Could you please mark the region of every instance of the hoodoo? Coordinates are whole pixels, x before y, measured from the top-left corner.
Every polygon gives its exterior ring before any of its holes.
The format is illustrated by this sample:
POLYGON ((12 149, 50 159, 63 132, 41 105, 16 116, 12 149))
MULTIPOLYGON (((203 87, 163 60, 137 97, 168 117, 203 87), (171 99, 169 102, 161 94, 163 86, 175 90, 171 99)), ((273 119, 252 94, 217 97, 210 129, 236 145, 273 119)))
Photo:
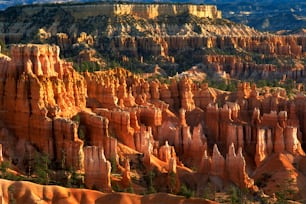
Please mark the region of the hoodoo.
POLYGON ((0 193, 0 202, 30 203, 39 200, 43 202, 92 203, 161 203, 166 201, 172 203, 215 203, 199 197, 205 196, 218 202, 238 195, 251 202, 276 202, 283 198, 297 200, 306 198, 305 182, 306 158, 304 151, 306 139, 306 98, 304 89, 306 37, 301 35, 283 36, 260 32, 246 26, 223 19, 216 6, 181 4, 88 3, 78 4, 37 5, 11 8, 0 13, 0 41, 11 45, 0 54, 0 193), (28 180, 13 182, 4 179, 28 180), (14 18, 4 14, 14 13, 14 18), (30 43, 14 44, 21 41, 30 43))

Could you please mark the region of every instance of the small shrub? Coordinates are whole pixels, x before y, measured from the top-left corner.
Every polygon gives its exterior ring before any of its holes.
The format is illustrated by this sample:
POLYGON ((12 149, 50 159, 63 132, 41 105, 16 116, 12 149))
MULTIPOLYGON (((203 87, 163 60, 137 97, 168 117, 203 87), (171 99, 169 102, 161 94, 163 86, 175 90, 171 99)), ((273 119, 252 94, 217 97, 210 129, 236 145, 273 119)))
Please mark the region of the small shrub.
POLYGON ((9 168, 10 164, 10 162, 9 161, 6 161, 2 162, 0 166, 1 176, 2 178, 6 178, 7 174, 7 169, 9 168))
POLYGON ((181 195, 187 198, 190 198, 194 196, 194 191, 190 189, 184 184, 183 184, 180 189, 179 195, 181 195))
POLYGON ((113 191, 118 192, 122 192, 121 188, 120 187, 117 183, 113 184, 113 182, 111 186, 113 190, 113 191))
POLYGON ((236 203, 238 204, 242 203, 246 203, 249 199, 253 199, 249 196, 250 194, 250 193, 248 189, 241 189, 235 186, 231 186, 231 187, 229 191, 231 202, 232 203, 236 203))
POLYGON ((170 172, 169 175, 169 181, 170 179, 169 184, 170 193, 174 193, 174 192, 176 188, 176 183, 177 185, 176 180, 176 174, 174 172, 170 172))
POLYGON ((117 165, 116 158, 115 157, 111 157, 110 159, 111 167, 111 171, 112 173, 116 173, 117 171, 117 165))
POLYGON ((150 185, 148 188, 147 194, 148 193, 149 194, 153 194, 157 192, 153 185, 150 185))
POLYGON ((91 189, 92 190, 100 191, 100 190, 96 184, 94 184, 91 189))
POLYGON ((35 156, 34 165, 34 171, 37 176, 37 178, 35 179, 37 183, 44 184, 46 184, 45 185, 49 183, 49 166, 51 162, 48 154, 42 153, 43 154, 38 154, 35 156))
POLYGON ((215 196, 216 192, 215 186, 209 182, 208 183, 205 188, 204 191, 202 198, 203 196, 203 198, 211 200, 215 200, 215 196))
POLYGON ((240 191, 239 189, 235 187, 231 187, 230 192, 231 203, 240 203, 241 199, 240 198, 240 191))
POLYGON ((156 190, 153 184, 154 177, 157 175, 155 174, 154 170, 151 170, 151 172, 150 170, 146 176, 146 180, 148 188, 148 189, 147 193, 149 194, 156 193, 156 190))
POLYGON ((131 184, 130 184, 128 188, 125 189, 125 192, 130 193, 134 193, 134 190, 131 184))
POLYGON ((77 188, 83 188, 84 186, 84 182, 83 178, 84 178, 82 174, 78 173, 74 168, 70 168, 69 173, 70 171, 71 176, 68 180, 67 186, 69 187, 69 186, 77 188))
POLYGON ((72 117, 72 121, 76 122, 76 123, 80 124, 80 119, 81 121, 80 116, 81 115, 74 115, 76 116, 72 117))
POLYGON ((11 186, 13 185, 9 186, 8 190, 9 196, 9 203, 11 204, 15 204, 16 203, 16 199, 15 199, 14 195, 16 188, 15 190, 15 186, 11 186))

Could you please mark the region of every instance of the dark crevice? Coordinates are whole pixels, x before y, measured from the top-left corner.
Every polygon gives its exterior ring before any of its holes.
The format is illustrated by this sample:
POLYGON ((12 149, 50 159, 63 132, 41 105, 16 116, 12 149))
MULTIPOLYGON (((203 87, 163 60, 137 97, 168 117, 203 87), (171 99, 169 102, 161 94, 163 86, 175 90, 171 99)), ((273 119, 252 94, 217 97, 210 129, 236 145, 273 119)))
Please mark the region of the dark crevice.
POLYGON ((52 122, 52 144, 53 144, 52 146, 54 154, 54 161, 57 161, 58 157, 57 159, 57 153, 56 149, 57 151, 56 143, 57 139, 56 141, 55 131, 55 127, 54 129, 55 125, 55 120, 53 117, 52 122))
MULTIPOLYGON (((31 117, 32 113, 32 102, 31 87, 31 81, 28 77, 27 75, 26 80, 26 85, 28 98, 29 112, 29 117, 31 117)), ((16 89, 17 91, 17 88, 16 89)))

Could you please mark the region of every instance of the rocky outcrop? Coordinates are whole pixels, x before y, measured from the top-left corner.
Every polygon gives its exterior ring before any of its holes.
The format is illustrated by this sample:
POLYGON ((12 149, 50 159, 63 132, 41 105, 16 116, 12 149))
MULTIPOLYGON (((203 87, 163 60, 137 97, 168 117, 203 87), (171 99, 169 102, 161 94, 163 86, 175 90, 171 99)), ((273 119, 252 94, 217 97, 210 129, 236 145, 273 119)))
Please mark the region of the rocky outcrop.
MULTIPOLYGON (((147 126, 141 126, 140 131, 135 133, 134 137, 135 139, 135 149, 140 152, 145 153, 154 154, 154 149, 155 143, 152 133, 152 131, 151 127, 147 128, 145 127, 147 126)), ((156 155, 157 155, 157 151, 155 154, 156 155)))
POLYGON ((4 160, 3 156, 3 152, 2 143, 0 146, 0 162, 2 163, 4 160))
POLYGON ((221 154, 216 144, 215 144, 213 148, 213 151, 211 159, 211 168, 210 173, 215 176, 222 177, 220 178, 224 179, 225 173, 225 160, 223 156, 221 154))
MULTIPOLYGON (((165 145, 161 146, 159 150, 159 158, 163 161, 169 163, 171 159, 172 158, 174 157, 175 159, 175 152, 174 147, 169 146, 168 142, 166 140, 165 145)), ((171 166, 173 166, 173 161, 171 161, 171 166)))
POLYGON ((74 15, 77 18, 83 18, 91 16, 98 16, 102 12, 105 16, 123 15, 121 16, 127 15, 131 15, 143 18, 149 18, 153 19, 165 15, 174 16, 186 13, 200 17, 221 18, 221 11, 217 10, 216 6, 208 5, 191 5, 185 4, 187 5, 171 4, 151 4, 147 5, 143 4, 108 4, 102 4, 90 5, 83 6, 77 5, 67 6, 63 6, 63 9, 69 11, 72 9, 75 10, 74 15))
POLYGON ((84 142, 80 139, 78 137, 78 124, 70 120, 62 118, 55 118, 54 121, 53 125, 54 137, 55 148, 54 157, 55 157, 57 161, 61 161, 64 166, 64 167, 71 168, 76 168, 74 169, 79 170, 83 171, 84 169, 84 155, 83 148, 84 142))
POLYGON ((246 189, 252 188, 254 184, 254 180, 250 178, 246 172, 246 163, 244 157, 242 153, 242 148, 240 148, 239 147, 237 155, 235 152, 235 148, 233 144, 231 144, 227 155, 226 158, 226 168, 228 175, 229 179, 233 182, 238 186, 242 188, 248 188, 246 189))
POLYGON ((195 107, 195 105, 193 99, 193 94, 191 88, 191 80, 190 80, 186 77, 184 77, 181 81, 180 79, 179 90, 181 91, 180 94, 181 103, 181 107, 187 111, 190 111, 194 109, 195 107))
POLYGON ((207 83, 203 83, 198 89, 194 90, 194 101, 196 106, 199 107, 204 110, 210 104, 212 104, 216 102, 216 94, 212 92, 213 90, 209 88, 207 83))
POLYGON ((195 163, 199 164, 200 161, 198 155, 203 155, 205 150, 207 150, 207 141, 206 137, 203 132, 202 126, 200 123, 198 126, 194 127, 192 135, 191 139, 190 137, 189 147, 186 152, 185 155, 189 155, 191 159, 192 158, 195 158, 196 160, 195 163), (196 157, 197 158, 199 159, 197 161, 196 157))
POLYGON ((33 152, 34 146, 36 151, 46 153, 50 160, 55 162, 55 164, 61 164, 61 168, 68 168, 73 169, 79 172, 85 172, 85 184, 90 188, 97 187, 107 191, 111 191, 110 180, 110 163, 106 161, 106 158, 118 161, 117 144, 117 139, 113 138, 109 136, 109 122, 108 118, 97 115, 86 108, 86 104, 87 88, 85 79, 73 69, 72 64, 59 59, 59 50, 57 46, 43 45, 14 45, 11 50, 13 58, 1 57, 1 81, 0 88, 3 94, 0 101, 1 117, 4 127, 9 127, 11 134, 3 134, 3 138, 16 136, 18 142, 16 148, 5 143, 5 156, 10 159, 14 159, 18 155, 9 153, 7 148, 12 148, 18 151, 25 156, 17 160, 20 168, 24 168, 20 163, 28 161, 31 162, 31 158, 27 158, 33 152))
POLYGON ((61 119, 61 117, 70 118, 83 108, 85 108, 86 84, 83 77, 76 73, 72 67, 72 64, 59 59, 59 50, 57 46, 43 45, 28 45, 16 45, 12 46, 11 53, 12 59, 2 58, 1 63, 1 79, 0 89, 2 92, 0 103, 1 117, 6 127, 10 129, 17 138, 28 141, 34 145, 40 150, 48 154, 51 159, 62 160, 62 150, 70 155, 66 157, 68 166, 73 166, 77 169, 81 169, 82 165, 79 163, 82 159, 82 155, 81 150, 84 143, 77 138, 77 124, 71 120, 61 119))
POLYGON ((111 166, 110 162, 106 160, 103 149, 99 147, 95 146, 88 146, 84 148, 84 152, 85 158, 84 157, 85 177, 85 184, 89 189, 96 188, 107 192, 111 191, 111 184, 110 180, 111 166))
MULTIPOLYGON (((207 83, 196 83, 186 77, 173 78, 168 85, 157 80, 147 80, 121 68, 93 73, 86 72, 82 75, 74 71, 71 64, 59 59, 57 47, 45 45, 15 45, 12 49, 12 58, 0 57, 0 75, 2 80, 0 84, 0 114, 1 122, 0 143, 8 138, 17 143, 16 147, 10 143, 3 143, 3 157, 12 157, 34 149, 48 154, 52 162, 64 164, 62 168, 72 168, 85 173, 85 185, 90 188, 96 187, 105 191, 111 191, 111 178, 116 183, 129 187, 134 186, 132 174, 142 177, 150 171, 159 171, 161 176, 156 180, 162 184, 164 175, 168 179, 174 172, 176 182, 192 182, 199 176, 209 178, 222 189, 229 181, 242 188, 254 189, 254 181, 248 176, 276 154, 286 154, 294 161, 304 157, 302 146, 305 140, 305 96, 300 95, 291 101, 282 89, 259 89, 249 83, 238 83, 237 91, 233 93, 218 90, 208 87, 207 83), (111 176, 110 160, 117 169, 115 175, 111 176), (15 154, 10 152, 12 147, 19 152, 15 154)), ((22 159, 17 161, 18 165, 26 160, 22 159)))
POLYGON ((201 160, 201 164, 198 172, 212 176, 216 176, 220 178, 224 181, 228 179, 230 181, 242 188, 252 188, 254 185, 254 180, 250 178, 246 171, 246 162, 242 153, 242 148, 239 147, 237 155, 234 144, 230 144, 228 152, 225 158, 221 155, 218 149, 217 145, 214 145, 212 156, 208 156, 206 151, 205 151, 201 160))
POLYGON ((297 127, 292 127, 288 126, 290 127, 286 127, 284 137, 285 149, 292 154, 294 154, 301 150, 300 142, 297 137, 297 127))
MULTIPOLYGON (((219 92, 214 95, 212 91, 208 92, 211 105, 202 105, 204 117, 198 120, 204 125, 203 131, 211 144, 207 149, 211 157, 205 155, 204 137, 196 126, 186 119, 186 115, 191 114, 199 103, 194 102, 199 98, 200 92, 195 91, 201 88, 190 81, 183 79, 177 81, 177 85, 152 84, 140 79, 134 78, 122 82, 119 76, 115 76, 108 84, 114 84, 112 90, 121 90, 109 92, 111 97, 120 99, 124 103, 119 103, 115 106, 109 106, 112 114, 122 116, 109 119, 111 126, 120 131, 120 135, 127 135, 131 133, 128 138, 134 138, 133 144, 138 144, 137 150, 149 155, 151 159, 151 165, 155 165, 156 161, 153 155, 165 162, 169 171, 174 171, 174 159, 169 154, 170 150, 177 153, 178 157, 182 158, 182 162, 189 167, 194 167, 193 163, 188 163, 187 157, 193 158, 197 155, 203 155, 203 166, 207 169, 202 172, 212 176, 231 181, 241 187, 251 188, 253 181, 247 176, 244 155, 247 155, 249 160, 249 172, 257 168, 252 166, 253 161, 258 167, 273 154, 285 152, 295 155, 303 155, 303 152, 298 150, 299 143, 298 136, 301 123, 289 124, 288 117, 295 118, 302 116, 294 117, 294 113, 301 109, 299 105, 289 111, 286 96, 277 91, 271 94, 267 89, 265 94, 258 95, 255 88, 247 84, 239 84, 237 93, 231 95, 219 92), (163 126, 164 130, 172 128, 170 132, 175 129, 175 137, 169 140, 169 145, 160 146, 155 142, 154 138, 164 143, 168 139, 165 133, 161 138, 158 126, 163 126), (164 117, 167 106, 162 106, 161 100, 175 111, 178 123, 168 117, 164 117), (129 95, 135 97, 134 109, 124 101, 129 90, 129 95), (257 107, 258 111, 254 116, 252 124, 247 123, 251 120, 251 114, 254 110, 252 106, 257 107), (216 133, 216 142, 212 142, 214 137, 211 133, 216 133), (212 151, 211 143, 218 143, 212 151), (181 107, 187 109, 186 114, 183 110, 178 111, 181 107), (131 111, 135 117, 132 125, 131 111), (219 103, 221 108, 215 105, 215 100, 219 103), (155 94, 158 87, 160 94, 155 94), (221 99, 228 98, 231 102, 221 99), (179 106, 175 106, 175 100, 179 106), (141 126, 137 132, 137 126, 141 126)), ((128 144, 132 139, 126 139, 123 143, 128 144)), ((177 165, 177 169, 182 166, 177 165)))
MULTIPOLYGON (((258 132, 256 147, 256 151, 255 162, 258 167, 261 162, 261 161, 265 159, 267 153, 266 152, 266 144, 264 135, 265 131, 264 129, 259 129, 258 132)), ((276 145, 280 145, 282 144, 278 144, 276 145)), ((276 148, 275 150, 277 151, 276 148)))
POLYGON ((112 79, 103 80, 100 75, 96 74, 85 74, 85 78, 87 83, 88 89, 88 93, 87 106, 95 108, 95 107, 108 108, 113 108, 117 107, 118 103, 118 99, 115 95, 115 89, 118 88, 114 86, 117 85, 110 80, 112 79))
POLYGON ((286 36, 261 36, 259 37, 253 37, 237 38, 233 37, 229 39, 223 38, 224 42, 223 43, 227 46, 235 48, 241 48, 248 51, 260 53, 261 57, 257 60, 256 56, 240 57, 236 55, 205 55, 203 58, 203 62, 207 67, 207 69, 214 69, 214 71, 220 73, 225 71, 230 74, 231 77, 236 78, 246 78, 250 77, 260 79, 266 79, 276 77, 280 79, 285 76, 287 78, 295 80, 305 77, 305 67, 298 63, 292 66, 289 65, 284 61, 277 65, 270 59, 283 58, 280 56, 292 56, 297 59, 305 55, 303 50, 305 46, 304 44, 300 44, 301 40, 300 37, 286 36))
MULTIPOLYGON (((16 12, 18 23, 7 17, 10 13, 4 12, 1 17, 0 24, 0 38, 6 40, 7 44, 34 39, 49 43, 55 43, 62 49, 65 56, 74 56, 79 65, 86 61, 94 62, 104 67, 105 62, 96 56, 109 56, 111 52, 112 58, 136 69, 138 63, 146 67, 156 66, 151 63, 148 56, 153 56, 157 63, 167 68, 167 73, 175 74, 178 67, 190 68, 185 65, 186 59, 190 59, 192 65, 201 65, 206 71, 211 73, 212 77, 218 77, 245 79, 288 79, 299 80, 305 78, 305 67, 302 60, 305 56, 306 41, 304 36, 294 35, 282 36, 259 32, 242 24, 236 24, 221 18, 220 12, 213 5, 165 4, 127 4, 93 3, 95 4, 77 5, 37 6, 11 9, 12 14, 16 12), (45 38, 37 39, 39 30, 43 30, 45 38), (192 53, 193 58, 189 58, 192 53)), ((96 86, 93 91, 105 94, 104 107, 111 105, 115 106, 120 104, 119 99, 109 97, 116 88, 111 82, 103 90, 96 86)), ((166 98, 169 94, 169 90, 163 85, 159 88, 166 98)), ((168 101, 171 107, 176 101, 168 101)), ((139 96, 139 102, 143 101, 143 96, 139 96)), ((97 97, 96 102, 103 99, 97 97)))
MULTIPOLYGON (((119 110, 110 111, 106 109, 96 109, 95 113, 96 112, 99 115, 103 116, 103 118, 107 118, 109 122, 109 129, 105 131, 107 135, 108 134, 111 134, 112 137, 116 137, 117 138, 123 143, 133 148, 135 148, 134 138, 133 137, 135 130, 131 127, 130 120, 130 113, 126 111, 117 111, 119 110)), ((99 141, 99 140, 100 139, 96 140, 99 141)))
POLYGON ((108 137, 109 135, 109 129, 108 131, 109 125, 109 120, 105 117, 97 116, 96 114, 88 112, 81 112, 80 115, 80 124, 84 124, 85 128, 85 132, 87 137, 88 143, 93 146, 103 146, 103 138, 108 137))

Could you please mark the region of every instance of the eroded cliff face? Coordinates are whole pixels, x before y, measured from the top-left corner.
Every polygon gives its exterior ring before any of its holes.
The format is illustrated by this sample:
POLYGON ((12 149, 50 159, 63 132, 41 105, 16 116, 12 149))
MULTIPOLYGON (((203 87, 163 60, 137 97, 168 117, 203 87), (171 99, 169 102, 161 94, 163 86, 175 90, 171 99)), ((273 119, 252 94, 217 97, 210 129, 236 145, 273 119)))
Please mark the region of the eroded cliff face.
MULTIPOLYGON (((112 84, 110 90, 118 90, 108 92, 110 96, 105 97, 104 102, 111 98, 116 98, 117 104, 112 102, 112 111, 106 110, 102 101, 92 106, 94 112, 109 118, 110 126, 117 127, 115 133, 120 141, 144 154, 144 164, 175 172, 185 171, 183 165, 196 168, 198 173, 208 175, 213 180, 217 177, 224 181, 215 183, 221 190, 229 181, 243 188, 255 189, 255 182, 252 178, 252 172, 266 163, 268 159, 280 154, 290 154, 295 162, 300 157, 304 157, 304 152, 302 148, 304 131, 303 110, 305 97, 298 96, 290 101, 283 89, 276 89, 273 93, 267 88, 264 94, 259 94, 260 90, 248 83, 242 83, 238 84, 237 92, 233 93, 217 91, 208 87, 207 84, 195 84, 186 78, 174 79, 168 84, 163 84, 157 80, 148 82, 121 69, 94 73, 85 73, 88 84, 101 84, 100 81, 112 80, 112 83, 105 83, 104 88, 112 84), (151 115, 142 115, 142 106, 156 114, 151 115), (116 118, 114 112, 119 110, 121 116, 116 118), (156 118, 150 122, 147 118, 156 118), (161 115, 156 113, 156 110, 161 111, 161 115), (162 161, 157 164, 156 158, 162 161), (95 80, 98 75, 101 80, 95 80), (118 120, 123 126, 119 127, 118 120)), ((88 100, 88 104, 91 104, 97 93, 92 89, 91 96, 88 100)))
MULTIPOLYGON (((72 64, 59 59, 59 49, 57 46, 41 45, 16 45, 11 48, 11 58, 2 58, 1 67, 1 112, 1 119, 5 126, 12 131, 19 140, 27 141, 36 146, 38 150, 49 154, 50 158, 59 160, 62 158, 61 151, 63 150, 71 155, 71 158, 67 158, 67 164, 75 167, 78 169, 82 168, 78 161, 82 159, 82 152, 83 142, 77 137, 77 124, 69 119, 86 106, 86 84, 83 77, 76 73, 72 67, 72 64)), ((18 162, 21 166, 23 157, 18 162)))
POLYGON ((157 63, 164 69, 169 76, 195 65, 200 65, 207 72, 212 72, 211 77, 215 75, 226 75, 230 78, 247 80, 274 79, 290 79, 303 81, 305 77, 304 66, 306 45, 305 36, 301 35, 283 36, 260 32, 242 24, 236 24, 220 17, 220 13, 215 6, 203 5, 149 4, 119 4, 98 3, 82 5, 56 5, 34 6, 12 8, 3 12, 0 21, 0 38, 7 43, 34 42, 54 43, 61 47, 63 56, 71 58, 80 65, 84 62, 94 62, 103 67, 111 59, 127 66, 132 70, 137 70, 138 66, 149 69, 157 63))
POLYGON ((31 163, 35 155, 42 153, 48 156, 48 159, 53 162, 55 167, 65 169, 74 169, 75 171, 85 173, 85 185, 90 188, 94 185, 105 190, 110 189, 110 165, 106 158, 117 158, 117 139, 108 137, 108 119, 97 115, 86 109, 87 85, 85 78, 74 70, 71 63, 64 61, 59 58, 59 47, 48 45, 27 44, 29 45, 14 45, 11 49, 11 58, 5 56, 1 56, 1 82, 0 89, 2 94, 0 107, 1 111, 1 127, 2 129, 1 140, 4 145, 4 154, 5 158, 10 160, 14 159, 14 164, 22 171, 32 167, 31 163), (10 143, 6 140, 14 140, 16 145, 10 143), (99 168, 94 169, 93 164, 99 164, 99 168), (84 140, 86 144, 84 148, 84 140), (101 182, 97 181, 101 178, 101 182))
POLYGON ((124 4, 113 4, 105 3, 107 4, 81 5, 63 6, 63 9, 69 11, 72 9, 75 10, 74 15, 77 19, 98 16, 102 14, 108 16, 120 15, 118 16, 131 15, 136 16, 141 18, 145 18, 154 19, 160 16, 168 15, 171 16, 175 16, 186 13, 200 17, 217 18, 221 18, 222 16, 221 11, 217 10, 216 6, 212 5, 192 5, 184 4, 186 5, 172 4, 128 4, 130 3, 124 4))
MULTIPOLYGON (((169 83, 163 83, 156 79, 147 79, 121 68, 91 73, 87 72, 81 74, 73 70, 72 64, 60 59, 58 46, 27 44, 29 45, 14 45, 11 49, 11 58, 0 55, 1 80, 0 89, 1 130, 0 135, 4 160, 13 159, 19 170, 24 170, 31 151, 47 153, 52 162, 62 165, 62 168, 72 168, 84 174, 86 187, 110 192, 115 185, 119 188, 134 188, 139 194, 147 189, 148 184, 134 182, 132 177, 144 177, 153 170, 157 176, 149 182, 159 191, 177 193, 182 185, 195 186, 207 185, 208 180, 197 180, 197 176, 208 178, 217 189, 222 191, 231 183, 241 188, 248 188, 255 192, 260 175, 266 163, 288 154, 288 161, 295 172, 302 175, 301 169, 292 164, 302 164, 305 154, 302 148, 305 140, 305 106, 306 98, 302 94, 290 99, 283 89, 259 89, 248 83, 239 83, 236 92, 230 93, 211 88, 205 83, 195 83, 187 77, 172 78, 169 83), (16 141, 17 145, 8 142, 16 141)), ((300 189, 298 178, 291 184, 300 189)), ((289 179, 291 170, 287 171, 285 179, 289 179)), ((301 188, 296 197, 303 197, 301 188)), ((266 191, 271 194, 278 190, 277 186, 273 191, 266 191)))

